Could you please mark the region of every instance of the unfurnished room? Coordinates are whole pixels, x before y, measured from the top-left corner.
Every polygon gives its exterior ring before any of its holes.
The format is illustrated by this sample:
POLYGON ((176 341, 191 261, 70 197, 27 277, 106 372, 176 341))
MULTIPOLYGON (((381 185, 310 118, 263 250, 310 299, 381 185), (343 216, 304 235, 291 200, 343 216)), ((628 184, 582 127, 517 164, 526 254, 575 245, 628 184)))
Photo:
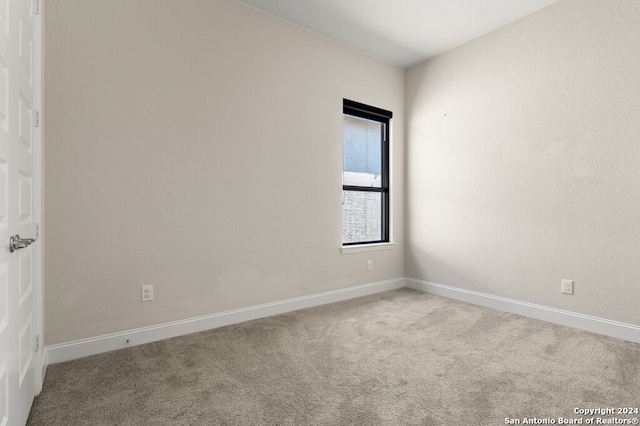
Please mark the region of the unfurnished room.
POLYGON ((0 426, 79 425, 370 425, 639 424, 640 407, 640 0, 5 0, 0 2, 0 236, 6 245, 0 252, 0 426))

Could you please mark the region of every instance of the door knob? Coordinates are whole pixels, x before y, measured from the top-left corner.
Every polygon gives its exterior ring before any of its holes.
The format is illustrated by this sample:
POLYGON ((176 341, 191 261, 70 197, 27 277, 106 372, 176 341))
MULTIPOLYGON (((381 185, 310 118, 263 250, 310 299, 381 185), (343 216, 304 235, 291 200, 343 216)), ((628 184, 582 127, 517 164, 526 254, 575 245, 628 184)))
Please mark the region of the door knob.
POLYGON ((35 242, 35 239, 29 238, 20 238, 19 234, 14 235, 16 236, 11 236, 10 239, 9 247, 11 252, 24 248, 35 242))

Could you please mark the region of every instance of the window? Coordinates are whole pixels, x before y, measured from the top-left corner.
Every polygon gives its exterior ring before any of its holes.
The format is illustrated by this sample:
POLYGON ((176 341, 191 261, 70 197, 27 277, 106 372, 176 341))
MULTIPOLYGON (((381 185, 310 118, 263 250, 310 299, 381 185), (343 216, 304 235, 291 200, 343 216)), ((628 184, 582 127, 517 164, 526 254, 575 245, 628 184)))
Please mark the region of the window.
POLYGON ((392 116, 392 112, 344 99, 343 104, 343 245, 363 244, 389 242, 389 123, 392 116))

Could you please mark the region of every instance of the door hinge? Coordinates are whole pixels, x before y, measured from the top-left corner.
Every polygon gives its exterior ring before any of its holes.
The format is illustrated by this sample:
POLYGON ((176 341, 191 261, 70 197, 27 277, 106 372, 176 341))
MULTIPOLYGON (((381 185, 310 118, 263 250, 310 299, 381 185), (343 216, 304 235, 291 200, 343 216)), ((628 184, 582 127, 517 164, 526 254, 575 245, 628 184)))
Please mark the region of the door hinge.
POLYGON ((40 337, 41 336, 37 335, 35 337, 35 352, 38 352, 40 348, 40 337))
POLYGON ((41 13, 41 0, 35 0, 34 9, 35 16, 36 15, 40 15, 41 13))
POLYGON ((35 110, 34 115, 34 127, 39 127, 40 125, 40 112, 39 110, 35 110))
POLYGON ((40 228, 39 223, 36 223, 35 226, 35 235, 36 233, 35 238, 38 239, 39 239, 40 228))

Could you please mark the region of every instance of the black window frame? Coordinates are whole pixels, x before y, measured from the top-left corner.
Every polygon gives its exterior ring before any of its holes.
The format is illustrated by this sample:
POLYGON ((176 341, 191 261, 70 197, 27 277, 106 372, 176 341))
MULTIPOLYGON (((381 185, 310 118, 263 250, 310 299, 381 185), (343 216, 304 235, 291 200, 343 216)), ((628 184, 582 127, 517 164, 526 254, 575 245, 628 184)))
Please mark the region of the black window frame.
MULTIPOLYGON (((390 170, 389 160, 390 140, 390 122, 393 116, 392 112, 382 109, 347 99, 343 99, 343 114, 375 121, 381 123, 381 183, 380 187, 376 187, 349 185, 343 185, 343 191, 377 192, 381 194, 381 239, 370 241, 343 242, 343 246, 363 245, 368 244, 385 243, 390 242, 390 170)), ((344 155, 344 143, 343 145, 343 157, 344 155)))

